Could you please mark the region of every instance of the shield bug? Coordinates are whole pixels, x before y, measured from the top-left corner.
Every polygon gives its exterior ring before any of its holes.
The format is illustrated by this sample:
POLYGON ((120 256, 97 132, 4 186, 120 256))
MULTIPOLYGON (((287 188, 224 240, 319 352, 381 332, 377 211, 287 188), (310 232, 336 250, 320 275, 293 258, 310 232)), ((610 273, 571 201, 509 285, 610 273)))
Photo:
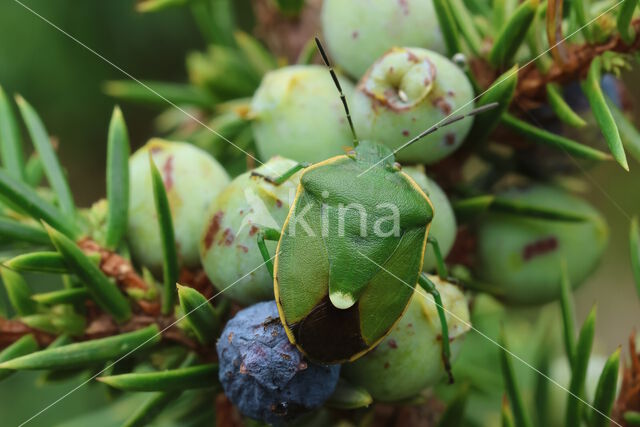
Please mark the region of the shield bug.
MULTIPOLYGON (((449 351, 448 330, 442 302, 434 284, 421 270, 433 213, 432 204, 421 188, 393 161, 395 152, 383 145, 368 141, 359 141, 353 126, 344 94, 320 42, 316 39, 319 50, 333 77, 341 97, 354 140, 355 149, 347 154, 334 157, 313 165, 300 164, 278 177, 253 174, 278 186, 303 168, 296 194, 282 230, 264 229, 257 234, 258 245, 274 280, 274 291, 280 317, 290 341, 312 360, 323 363, 338 363, 359 358, 374 347, 388 334, 407 308, 417 283, 435 298, 442 327, 442 349, 444 364, 448 369, 449 351), (265 244, 265 240, 278 240, 274 263, 265 244)), ((406 143, 405 147, 446 125, 496 106, 491 104, 461 116, 455 116, 433 126, 406 143)), ((447 277, 443 259, 438 256, 438 270, 441 277, 447 277)), ((437 241, 429 239, 437 249, 437 241)))

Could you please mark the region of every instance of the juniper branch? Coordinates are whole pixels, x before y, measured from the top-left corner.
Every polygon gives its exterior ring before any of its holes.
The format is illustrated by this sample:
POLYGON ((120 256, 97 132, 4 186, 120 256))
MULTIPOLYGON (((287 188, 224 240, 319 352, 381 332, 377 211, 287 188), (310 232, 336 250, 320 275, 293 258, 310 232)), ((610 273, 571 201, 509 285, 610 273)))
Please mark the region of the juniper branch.
POLYGON ((631 22, 635 37, 628 45, 619 33, 614 34, 605 42, 598 44, 587 44, 567 46, 567 60, 561 64, 554 62, 546 73, 541 71, 533 63, 520 70, 517 88, 514 98, 518 105, 528 109, 540 106, 546 99, 546 86, 551 83, 565 84, 572 81, 577 81, 585 76, 592 61, 597 57, 606 52, 625 53, 633 53, 640 50, 640 17, 631 22))

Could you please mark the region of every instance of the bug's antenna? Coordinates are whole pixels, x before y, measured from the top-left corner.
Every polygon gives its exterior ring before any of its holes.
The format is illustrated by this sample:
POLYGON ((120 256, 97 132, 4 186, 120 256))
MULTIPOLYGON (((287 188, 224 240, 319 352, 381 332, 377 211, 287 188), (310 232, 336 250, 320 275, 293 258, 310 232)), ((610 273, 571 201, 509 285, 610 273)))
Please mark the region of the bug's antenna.
POLYGON ((400 151, 421 139, 433 133, 442 128, 468 117, 474 116, 493 109, 499 106, 499 102, 493 102, 476 108, 465 114, 450 116, 430 127, 415 137, 405 143, 393 152, 393 155, 400 151))
POLYGON ((358 146, 358 140, 354 126, 352 120, 346 98, 344 94, 336 74, 332 66, 318 37, 315 37, 315 42, 321 56, 325 64, 329 69, 330 73, 335 85, 339 92, 341 100, 343 105, 353 138, 354 142, 354 146, 358 146))

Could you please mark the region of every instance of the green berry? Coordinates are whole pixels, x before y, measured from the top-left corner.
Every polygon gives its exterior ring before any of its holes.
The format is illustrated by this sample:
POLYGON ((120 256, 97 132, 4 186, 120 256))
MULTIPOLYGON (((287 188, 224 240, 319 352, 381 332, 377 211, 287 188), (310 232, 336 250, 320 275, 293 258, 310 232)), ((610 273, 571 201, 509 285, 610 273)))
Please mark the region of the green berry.
POLYGON ((199 265, 198 240, 206 220, 204 213, 214 198, 229 183, 229 178, 223 167, 212 157, 202 150, 186 143, 172 142, 159 139, 153 139, 133 154, 129 161, 130 177, 130 200, 128 224, 128 239, 133 257, 139 263, 156 272, 161 270, 163 258, 151 182, 151 175, 149 159, 150 153, 162 176, 171 210, 177 250, 180 264, 186 267, 194 267, 199 265))
MULTIPOLYGON (((435 52, 418 48, 393 48, 374 63, 359 83, 352 102, 353 118, 359 138, 375 140, 395 149, 413 137, 452 114, 465 114, 473 108, 473 88, 462 70, 447 58, 435 52)), ((468 118, 456 122, 397 153, 398 161, 426 163, 433 163, 447 156, 460 146, 471 128, 472 119, 468 118)))
MULTIPOLYGON (((273 281, 265 267, 257 268, 264 263, 257 245, 257 234, 263 226, 280 230, 289 211, 290 203, 294 199, 301 172, 279 186, 274 186, 262 178, 247 172, 235 178, 220 194, 210 206, 199 246, 201 258, 206 274, 219 291, 225 290, 225 295, 243 305, 247 305, 273 298, 273 281)), ((277 176, 296 164, 293 160, 276 157, 254 171, 269 176, 277 176)), ((265 242, 271 254, 275 254, 277 242, 265 242)))
MULTIPOLYGON (((429 233, 429 235, 437 239, 443 256, 446 257, 450 251, 454 243, 456 236, 457 227, 455 215, 451 205, 445 193, 436 182, 427 177, 422 166, 417 167, 404 167, 403 171, 409 175, 427 195, 430 199, 434 210, 434 215, 429 233)), ((432 248, 428 246, 424 258, 423 271, 433 271, 436 267, 436 259, 432 248)))
MULTIPOLYGON (((446 376, 441 356, 441 327, 433 298, 420 288, 415 291, 406 311, 389 335, 372 351, 353 362, 344 364, 342 370, 343 375, 352 383, 366 388, 376 400, 389 402, 403 400, 415 396, 427 387, 434 386, 446 376)), ((441 295, 448 323, 452 354, 456 356, 461 342, 459 338, 467 332, 470 327, 468 303, 463 294, 457 287, 434 276, 430 276, 441 295)))
POLYGON ((525 205, 570 212, 587 216, 587 220, 578 222, 533 218, 529 216, 503 213, 489 213, 481 222, 477 231, 478 243, 476 273, 481 280, 497 288, 498 296, 510 302, 525 304, 545 303, 558 298, 560 294, 561 272, 562 261, 566 261, 570 281, 574 288, 580 285, 596 267, 605 249, 608 239, 608 227, 599 212, 583 200, 562 190, 546 186, 536 185, 531 187, 509 190, 501 195, 525 205))
MULTIPOLYGON (((253 118, 253 128, 257 149, 262 159, 268 159, 278 154, 297 161, 318 162, 339 154, 344 154, 344 148, 354 145, 339 96, 328 70, 324 67, 299 65, 286 67, 267 73, 263 79, 251 102, 251 114, 253 118)), ((342 77, 338 77, 347 98, 351 98, 354 89, 352 83, 342 77)))
POLYGON ((324 36, 331 55, 339 66, 352 76, 360 78, 374 61, 387 50, 395 46, 413 46, 426 48, 442 53, 446 51, 433 5, 432 0, 402 0, 398 1, 386 0, 324 0, 322 9, 321 20, 324 36))

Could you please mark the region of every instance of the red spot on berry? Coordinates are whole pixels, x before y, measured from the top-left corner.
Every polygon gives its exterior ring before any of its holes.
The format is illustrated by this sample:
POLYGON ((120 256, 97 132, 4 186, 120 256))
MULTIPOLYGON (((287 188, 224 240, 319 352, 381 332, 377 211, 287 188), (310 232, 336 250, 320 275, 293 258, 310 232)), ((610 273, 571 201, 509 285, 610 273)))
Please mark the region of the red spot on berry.
POLYGON ((221 239, 220 239, 218 244, 221 245, 230 246, 233 242, 235 238, 235 236, 231 230, 230 228, 226 228, 223 233, 221 239))
POLYGON ((448 115, 452 112, 452 108, 450 103, 446 101, 443 97, 437 97, 437 98, 433 100, 433 105, 439 109, 444 115, 448 115))
POLYGON ((220 223, 224 214, 222 211, 218 211, 212 218, 209 224, 204 240, 205 248, 208 249, 210 248, 220 228, 220 223))
POLYGON ((389 340, 388 344, 391 349, 397 349, 398 347, 396 341, 394 339, 390 339, 392 340, 389 340))
POLYGON ((248 249, 249 250, 247 246, 243 245, 237 245, 237 247, 245 253, 248 253, 248 249))
POLYGON ((174 181, 173 180, 173 159, 174 159, 173 155, 167 156, 167 158, 163 166, 163 170, 164 184, 166 190, 169 191, 173 186, 174 181))
POLYGON ((454 145, 455 143, 456 137, 454 133, 449 133, 445 135, 445 141, 448 146, 454 145))
POLYGON ((538 240, 525 246, 522 252, 522 256, 525 261, 528 261, 538 256, 546 254, 555 250, 558 248, 558 242, 556 238, 552 236, 538 240))
POLYGON ((258 226, 252 225, 249 231, 249 236, 254 236, 259 230, 258 226))
POLYGON ((403 130, 402 133, 403 136, 408 137, 409 135, 409 131, 407 130, 403 130))

